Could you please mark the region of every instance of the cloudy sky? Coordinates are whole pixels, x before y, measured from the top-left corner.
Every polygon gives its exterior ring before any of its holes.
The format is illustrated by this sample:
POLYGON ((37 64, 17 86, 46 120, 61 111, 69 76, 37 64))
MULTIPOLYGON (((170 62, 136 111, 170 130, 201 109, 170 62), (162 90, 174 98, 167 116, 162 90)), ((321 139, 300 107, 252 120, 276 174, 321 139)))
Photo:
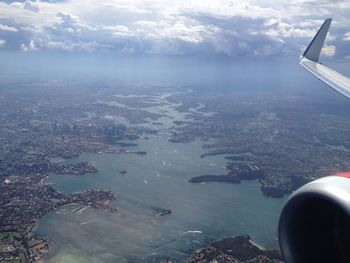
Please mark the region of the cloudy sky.
POLYGON ((104 53, 113 52, 139 54, 176 55, 207 54, 213 55, 270 57, 275 56, 293 56, 300 53, 313 36, 325 18, 333 17, 333 22, 324 55, 350 59, 350 1, 331 0, 184 0, 48 0, 36 1, 0 1, 0 52, 55 52, 104 53))

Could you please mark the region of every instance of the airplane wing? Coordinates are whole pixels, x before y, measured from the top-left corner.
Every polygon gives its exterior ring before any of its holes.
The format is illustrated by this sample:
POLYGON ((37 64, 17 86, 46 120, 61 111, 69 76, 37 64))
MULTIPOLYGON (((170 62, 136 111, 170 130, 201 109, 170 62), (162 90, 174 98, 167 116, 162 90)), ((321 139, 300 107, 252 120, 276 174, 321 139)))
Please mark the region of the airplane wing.
POLYGON ((302 66, 312 73, 318 78, 343 95, 350 98, 350 79, 334 70, 320 63, 319 62, 319 57, 327 35, 332 19, 330 18, 325 20, 325 21, 309 45, 300 59, 299 62, 302 66))
MULTIPOLYGON (((279 219, 278 234, 281 252, 285 263, 350 263, 350 172, 344 172, 321 178, 311 182, 301 187, 290 195, 282 211, 279 219)), ((350 98, 350 79, 327 67, 319 63, 319 57, 328 31, 331 23, 331 19, 327 19, 323 24, 314 38, 300 59, 300 64, 321 80, 346 97, 350 98)))

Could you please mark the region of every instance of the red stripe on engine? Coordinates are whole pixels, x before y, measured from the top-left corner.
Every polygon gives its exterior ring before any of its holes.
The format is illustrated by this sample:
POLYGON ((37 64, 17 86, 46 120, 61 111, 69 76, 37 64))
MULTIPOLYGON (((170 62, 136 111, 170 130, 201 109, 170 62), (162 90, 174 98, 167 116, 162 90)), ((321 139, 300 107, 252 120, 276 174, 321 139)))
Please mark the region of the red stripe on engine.
POLYGON ((331 176, 336 176, 348 178, 350 179, 350 172, 339 172, 341 173, 334 174, 331 176))

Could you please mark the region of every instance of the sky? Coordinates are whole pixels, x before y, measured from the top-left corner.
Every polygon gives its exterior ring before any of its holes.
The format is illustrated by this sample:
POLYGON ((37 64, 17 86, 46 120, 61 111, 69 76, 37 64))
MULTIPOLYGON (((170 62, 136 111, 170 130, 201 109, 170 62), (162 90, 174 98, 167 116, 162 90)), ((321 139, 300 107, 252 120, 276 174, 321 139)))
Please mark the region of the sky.
POLYGON ((48 0, 39 0, 35 1, 0 1, 0 53, 33 53, 46 55, 51 53, 60 52, 72 54, 108 54, 112 53, 140 55, 169 55, 174 56, 207 55, 234 57, 252 57, 267 58, 299 55, 310 41, 325 18, 332 17, 333 22, 323 54, 331 58, 350 60, 350 1, 331 0, 187 0, 48 0))

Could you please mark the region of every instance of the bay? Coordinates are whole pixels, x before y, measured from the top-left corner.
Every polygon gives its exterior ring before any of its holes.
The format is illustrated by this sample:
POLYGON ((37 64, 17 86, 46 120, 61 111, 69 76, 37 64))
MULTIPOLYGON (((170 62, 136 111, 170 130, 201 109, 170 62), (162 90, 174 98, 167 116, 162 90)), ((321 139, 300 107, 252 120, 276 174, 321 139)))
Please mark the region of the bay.
POLYGON ((278 248, 277 233, 278 218, 285 199, 275 199, 262 196, 258 181, 247 181, 237 184, 210 183, 206 184, 192 184, 187 181, 190 177, 205 174, 219 174, 226 173, 224 156, 199 157, 206 151, 202 147, 203 142, 198 140, 193 142, 176 144, 168 142, 169 134, 164 131, 145 139, 137 140, 138 146, 132 149, 147 151, 147 155, 143 156, 128 154, 121 155, 105 154, 83 154, 72 161, 90 161, 97 167, 98 173, 79 177, 60 175, 49 178, 56 188, 63 192, 76 192, 91 188, 109 189, 117 193, 117 200, 111 204, 119 209, 116 214, 110 214, 103 211, 77 208, 73 205, 64 207, 42 219, 35 230, 35 234, 49 237, 53 250, 44 257, 46 262, 158 262, 163 258, 173 258, 181 261, 196 249, 213 241, 239 234, 249 234, 257 243, 266 248, 278 248), (156 209, 170 209, 173 213, 163 217, 155 216, 156 209), (120 173, 127 170, 126 174, 120 173))

